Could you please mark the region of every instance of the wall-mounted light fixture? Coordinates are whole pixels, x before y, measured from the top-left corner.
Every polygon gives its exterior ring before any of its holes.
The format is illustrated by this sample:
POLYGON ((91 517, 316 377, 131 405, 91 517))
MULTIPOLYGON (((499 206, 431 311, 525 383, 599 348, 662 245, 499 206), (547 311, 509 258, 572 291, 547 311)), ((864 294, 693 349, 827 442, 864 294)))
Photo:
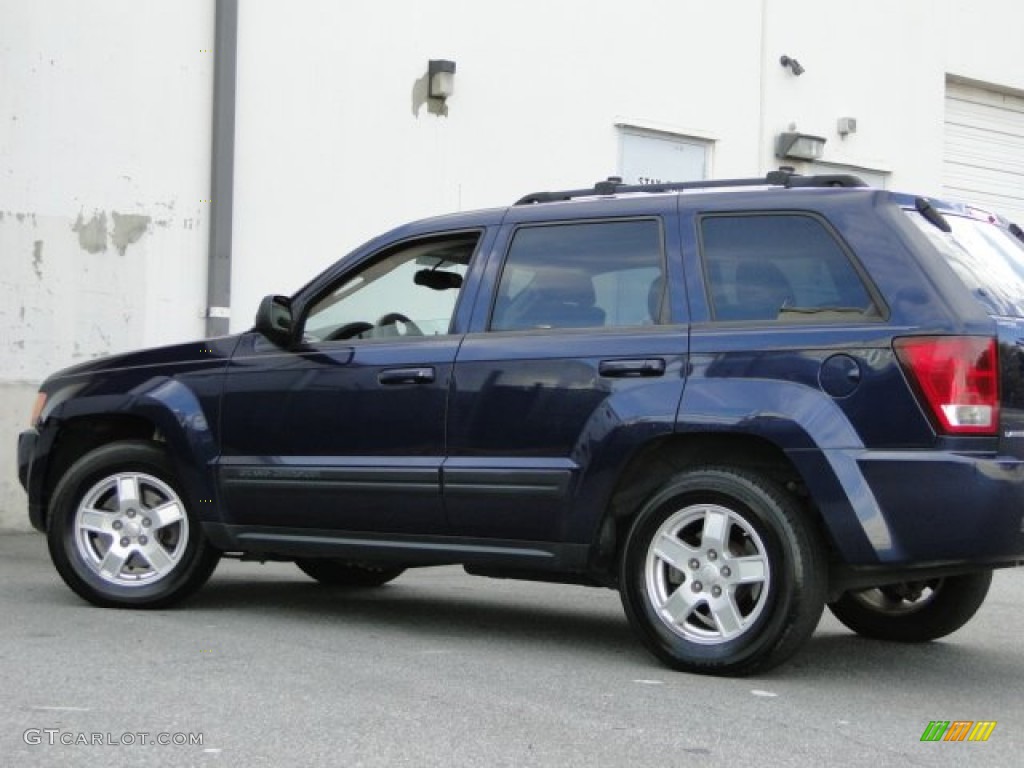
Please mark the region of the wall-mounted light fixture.
POLYGON ((428 67, 428 96, 434 99, 445 100, 451 96, 454 90, 454 76, 456 69, 455 61, 445 60, 429 60, 428 67))
POLYGON ((799 63, 799 61, 786 55, 782 55, 780 59, 780 64, 784 67, 788 67, 794 76, 800 76, 805 72, 805 68, 799 63))
POLYGON ((841 117, 837 119, 837 133, 843 138, 850 134, 857 133, 857 120, 853 117, 841 117))
POLYGON ((823 149, 827 139, 823 137, 793 132, 785 132, 778 135, 776 145, 776 156, 780 158, 789 158, 805 160, 815 160, 820 159, 823 153, 823 149))

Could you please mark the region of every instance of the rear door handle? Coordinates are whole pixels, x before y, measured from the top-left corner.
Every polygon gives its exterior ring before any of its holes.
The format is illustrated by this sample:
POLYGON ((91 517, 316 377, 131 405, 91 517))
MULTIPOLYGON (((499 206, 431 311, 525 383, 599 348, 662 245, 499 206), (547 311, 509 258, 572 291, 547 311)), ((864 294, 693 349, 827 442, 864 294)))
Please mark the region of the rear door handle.
POLYGON ((638 377, 653 377, 662 376, 665 372, 666 367, 665 360, 661 358, 648 358, 644 359, 632 359, 604 360, 599 363, 599 374, 604 377, 615 378, 638 377))
POLYGON ((385 385, 418 384, 434 382, 435 378, 435 370, 431 367, 418 367, 414 368, 400 368, 383 370, 378 375, 378 384, 385 385))

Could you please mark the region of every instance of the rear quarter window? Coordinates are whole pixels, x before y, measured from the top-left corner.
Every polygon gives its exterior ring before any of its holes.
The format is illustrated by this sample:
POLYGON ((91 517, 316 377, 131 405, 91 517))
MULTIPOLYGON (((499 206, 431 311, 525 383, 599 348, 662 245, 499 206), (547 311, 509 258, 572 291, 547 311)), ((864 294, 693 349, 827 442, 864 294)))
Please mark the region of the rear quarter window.
POLYGON ((700 220, 701 252, 712 319, 718 321, 817 322, 848 322, 852 319, 880 319, 881 313, 846 250, 823 221, 811 214, 779 214, 707 215, 700 220))

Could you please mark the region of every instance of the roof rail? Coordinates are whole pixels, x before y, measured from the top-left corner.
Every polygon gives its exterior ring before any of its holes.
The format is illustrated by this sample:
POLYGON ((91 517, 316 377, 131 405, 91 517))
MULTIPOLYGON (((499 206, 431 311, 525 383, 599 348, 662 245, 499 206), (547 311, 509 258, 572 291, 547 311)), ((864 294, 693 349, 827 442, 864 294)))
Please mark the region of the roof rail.
POLYGON ((625 185, 620 177, 610 177, 605 181, 598 182, 591 188, 531 193, 519 199, 514 205, 526 205, 570 200, 575 198, 628 193, 660 193, 669 191, 761 186, 777 186, 786 188, 839 187, 851 188, 868 186, 861 178, 851 175, 820 175, 804 176, 785 170, 771 171, 763 177, 736 179, 711 180, 643 185, 625 185))

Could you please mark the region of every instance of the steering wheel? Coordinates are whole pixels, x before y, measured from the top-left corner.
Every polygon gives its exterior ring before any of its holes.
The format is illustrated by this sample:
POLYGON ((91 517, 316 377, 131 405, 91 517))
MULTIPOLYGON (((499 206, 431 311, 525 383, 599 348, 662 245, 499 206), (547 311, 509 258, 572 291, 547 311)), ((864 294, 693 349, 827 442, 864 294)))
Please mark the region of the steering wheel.
POLYGON ((379 318, 376 323, 377 327, 382 328, 389 326, 395 326, 399 323, 405 326, 406 330, 404 334, 398 334, 396 327, 391 329, 384 335, 403 335, 408 336, 413 335, 424 336, 423 331, 411 320, 403 314, 396 312, 392 312, 384 315, 379 318))
POLYGON ((362 321, 354 321, 343 325, 336 329, 325 337, 324 341, 345 340, 357 336, 373 329, 374 325, 368 322, 362 321))

